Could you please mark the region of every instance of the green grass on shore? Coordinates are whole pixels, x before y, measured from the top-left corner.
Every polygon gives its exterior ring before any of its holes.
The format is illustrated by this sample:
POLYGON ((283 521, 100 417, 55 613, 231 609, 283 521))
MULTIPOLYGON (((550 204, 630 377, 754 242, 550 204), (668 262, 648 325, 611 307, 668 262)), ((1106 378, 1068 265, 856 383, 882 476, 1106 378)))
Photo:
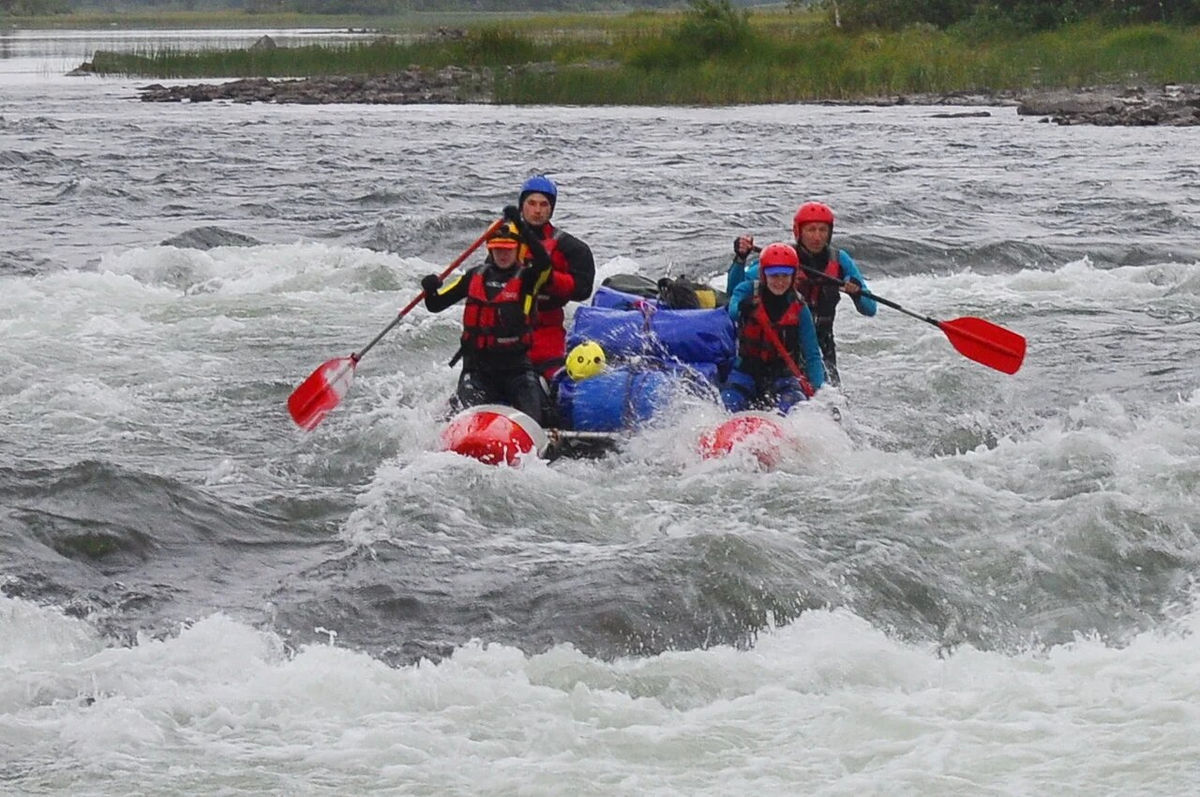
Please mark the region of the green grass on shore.
POLYGON ((364 43, 319 45, 261 51, 231 50, 193 52, 97 53, 92 67, 100 73, 166 78, 205 78, 389 73, 415 65, 434 67, 449 65, 496 69, 494 100, 503 103, 699 105, 860 99, 901 94, 975 92, 1130 83, 1200 83, 1200 29, 1151 25, 1111 28, 1089 23, 1025 37, 970 38, 922 27, 894 33, 848 34, 828 26, 822 16, 780 11, 758 11, 731 27, 708 30, 677 12, 489 17, 461 27, 463 37, 422 35, 423 28, 408 27, 408 35, 381 35, 364 43))

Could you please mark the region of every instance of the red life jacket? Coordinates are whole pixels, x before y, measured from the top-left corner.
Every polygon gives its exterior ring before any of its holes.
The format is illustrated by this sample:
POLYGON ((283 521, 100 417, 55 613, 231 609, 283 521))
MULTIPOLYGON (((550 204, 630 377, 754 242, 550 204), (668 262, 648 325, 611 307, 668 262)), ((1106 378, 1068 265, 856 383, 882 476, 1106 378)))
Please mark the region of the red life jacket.
MULTIPOLYGON (((538 293, 536 306, 538 311, 534 316, 534 326, 542 326, 550 324, 562 325, 564 318, 562 311, 568 300, 551 297, 543 293, 538 293), (554 313, 555 309, 560 312, 554 313)), ((558 243, 562 233, 547 222, 542 229, 543 237, 541 242, 550 259, 552 270, 570 274, 569 264, 566 258, 558 248, 558 243)), ((523 252, 523 261, 528 259, 528 252, 523 252)))
MULTIPOLYGON (((535 366, 549 381, 557 369, 565 363, 566 339, 564 307, 570 299, 553 297, 540 292, 536 298, 535 308, 531 318, 533 336, 530 357, 535 366)), ((543 226, 541 242, 550 259, 552 271, 566 274, 573 277, 567 258, 557 247, 563 233, 548 222, 543 226)))
POLYGON ((768 318, 757 288, 751 300, 752 306, 739 332, 738 341, 738 354, 742 358, 767 365, 785 363, 777 348, 767 336, 766 328, 771 326, 784 344, 794 347, 799 338, 799 326, 802 305, 798 299, 792 301, 777 322, 773 322, 768 318))
MULTIPOLYGON (((838 284, 813 277, 801 270, 797 289, 813 313, 815 323, 832 323, 841 294, 838 284)), ((838 249, 829 245, 829 259, 822 273, 836 280, 840 280, 842 275, 838 249)))
POLYGON ((513 268, 513 275, 493 298, 489 299, 486 293, 483 270, 476 271, 470 279, 463 316, 462 348, 466 351, 501 350, 506 351, 527 350, 531 342, 531 333, 529 319, 524 310, 525 298, 521 291, 520 268, 513 268))

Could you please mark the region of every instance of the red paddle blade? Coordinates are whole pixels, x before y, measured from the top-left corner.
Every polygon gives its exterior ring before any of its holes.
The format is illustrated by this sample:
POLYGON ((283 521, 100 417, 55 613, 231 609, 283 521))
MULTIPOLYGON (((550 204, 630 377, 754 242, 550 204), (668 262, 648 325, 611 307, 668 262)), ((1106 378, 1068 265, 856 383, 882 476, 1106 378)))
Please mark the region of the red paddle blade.
POLYGON ((357 360, 353 357, 333 358, 319 367, 300 385, 293 391, 287 402, 288 410, 295 423, 306 431, 315 428, 331 410, 336 407, 351 385, 357 360))
POLYGON ((1026 338, 1016 333, 978 317, 965 317, 938 324, 956 350, 970 359, 1007 374, 1014 374, 1021 368, 1026 351, 1026 338))

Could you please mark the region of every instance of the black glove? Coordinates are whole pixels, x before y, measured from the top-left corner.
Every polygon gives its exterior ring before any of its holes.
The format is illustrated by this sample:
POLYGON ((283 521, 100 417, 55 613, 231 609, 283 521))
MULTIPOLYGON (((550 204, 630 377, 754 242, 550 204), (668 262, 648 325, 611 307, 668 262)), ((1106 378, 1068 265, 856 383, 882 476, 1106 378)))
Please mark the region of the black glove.
POLYGON ((437 274, 430 274, 422 278, 421 283, 422 290, 427 294, 434 294, 442 287, 442 279, 437 274))
POLYGON ((524 293, 533 293, 538 280, 541 279, 543 274, 549 274, 550 267, 539 267, 535 265, 530 265, 523 268, 520 277, 524 293))
POLYGON ((531 240, 537 239, 538 237, 528 223, 522 218, 518 218, 514 223, 521 239, 527 243, 531 240))
POLYGON ((510 222, 519 223, 521 219, 520 211, 516 205, 508 205, 503 208, 502 215, 505 220, 510 222))

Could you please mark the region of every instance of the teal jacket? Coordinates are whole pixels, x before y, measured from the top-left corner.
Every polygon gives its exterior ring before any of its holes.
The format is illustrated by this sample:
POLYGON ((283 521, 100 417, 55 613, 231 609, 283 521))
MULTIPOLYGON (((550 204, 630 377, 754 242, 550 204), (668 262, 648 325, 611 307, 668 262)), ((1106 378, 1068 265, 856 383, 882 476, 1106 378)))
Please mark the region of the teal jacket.
MULTIPOLYGON (((826 382, 826 374, 821 350, 818 343, 817 335, 812 315, 808 307, 802 303, 798 332, 800 349, 803 359, 803 370, 814 391, 818 389, 826 382)), ((731 294, 728 310, 735 324, 739 324, 741 318, 739 310, 742 301, 753 295, 758 278, 758 264, 756 260, 743 272, 743 279, 731 294)), ((740 366, 740 357, 733 368, 740 366)))

